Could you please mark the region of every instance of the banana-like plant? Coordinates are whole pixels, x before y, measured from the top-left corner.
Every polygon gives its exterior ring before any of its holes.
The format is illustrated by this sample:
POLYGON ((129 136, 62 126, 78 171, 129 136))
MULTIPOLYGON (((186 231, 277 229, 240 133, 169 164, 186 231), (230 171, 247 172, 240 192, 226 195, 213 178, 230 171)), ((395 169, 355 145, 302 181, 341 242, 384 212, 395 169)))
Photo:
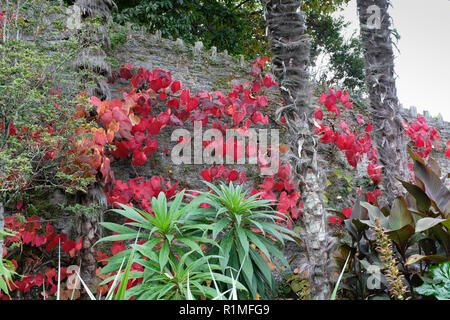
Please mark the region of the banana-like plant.
MULTIPOLYGON (((376 199, 373 205, 363 201, 356 201, 349 219, 345 220, 345 225, 351 240, 341 245, 340 250, 343 257, 350 252, 356 253, 349 265, 353 269, 358 281, 354 282, 352 286, 359 286, 359 292, 360 298, 366 298, 368 294, 364 280, 364 273, 362 267, 380 263, 376 253, 374 240, 372 241, 368 230, 375 227, 375 223, 378 219, 381 226, 394 244, 399 259, 401 270, 410 287, 410 292, 414 296, 413 288, 422 282, 410 269, 412 265, 419 263, 422 273, 433 263, 438 263, 450 261, 450 192, 440 177, 442 173, 435 160, 430 158, 426 161, 416 154, 409 150, 410 155, 414 163, 413 167, 415 176, 415 182, 411 183, 399 179, 400 183, 404 186, 408 193, 405 197, 400 196, 396 198, 390 207, 380 207, 376 199)), ((347 277, 347 281, 351 281, 351 277, 347 277)), ((342 263, 342 258, 336 260, 342 263)))

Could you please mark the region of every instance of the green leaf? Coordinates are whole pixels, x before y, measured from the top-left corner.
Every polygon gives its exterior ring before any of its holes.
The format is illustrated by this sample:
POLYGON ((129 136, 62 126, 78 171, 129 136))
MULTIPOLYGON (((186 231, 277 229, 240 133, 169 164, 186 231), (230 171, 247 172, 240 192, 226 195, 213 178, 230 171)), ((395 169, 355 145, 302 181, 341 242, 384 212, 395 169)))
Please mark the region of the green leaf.
POLYGON ((385 229, 389 229, 389 224, 388 220, 380 210, 380 209, 366 202, 361 202, 360 205, 368 210, 369 217, 369 221, 365 220, 360 222, 367 224, 371 227, 375 226, 375 221, 377 218, 380 222, 381 226, 385 229))
POLYGON ((408 224, 403 227, 402 228, 397 230, 387 231, 388 236, 389 235, 390 239, 394 241, 397 245, 403 254, 405 254, 409 240, 414 235, 415 231, 413 226, 408 224))
POLYGON ((249 243, 247 237, 243 228, 239 227, 236 229, 239 240, 241 245, 244 250, 245 254, 248 255, 249 249, 249 243))
POLYGON ((220 255, 224 258, 220 260, 221 269, 224 272, 229 260, 230 255, 230 251, 232 247, 233 243, 232 233, 230 232, 226 234, 225 235, 220 242, 220 248, 221 246, 220 255))
POLYGON ((212 231, 212 239, 214 240, 216 239, 218 234, 230 223, 230 220, 228 218, 224 218, 215 223, 212 231))
POLYGON ((139 222, 143 224, 147 224, 149 222, 133 208, 119 203, 118 205, 122 207, 123 208, 122 210, 116 209, 112 209, 111 211, 115 212, 132 220, 139 222))
POLYGON ((398 230, 402 228, 407 225, 414 226, 414 220, 409 210, 408 211, 406 200, 402 197, 397 197, 394 202, 391 209, 389 217, 389 226, 391 230, 398 230))
POLYGON ((450 259, 448 258, 437 255, 433 255, 425 256, 419 254, 415 254, 410 256, 405 264, 405 266, 411 265, 419 262, 423 260, 431 261, 434 262, 439 263, 449 261, 450 259))
POLYGON ((160 270, 162 271, 167 263, 167 262, 169 259, 170 248, 169 245, 168 241, 164 241, 164 242, 159 253, 159 260, 160 270))
POLYGON ((122 234, 128 234, 137 233, 137 231, 132 229, 125 226, 114 223, 106 222, 100 222, 99 224, 104 227, 114 232, 116 232, 122 234))
POLYGON ((423 218, 417 221, 416 226, 415 232, 417 233, 420 232, 427 230, 433 227, 438 224, 446 221, 446 219, 435 218, 431 218, 427 217, 428 218, 423 218))
POLYGON ((336 295, 339 287, 340 282, 345 271, 346 267, 347 264, 351 255, 349 254, 346 260, 342 270, 337 281, 334 289, 331 296, 330 300, 334 300, 336 299, 336 295))
POLYGON ((261 256, 257 251, 252 248, 250 248, 250 254, 255 266, 260 270, 266 282, 272 290, 274 284, 273 277, 270 269, 267 263, 261 256))
POLYGON ((420 180, 425 186, 425 193, 434 201, 441 212, 446 216, 450 213, 450 192, 448 189, 440 179, 429 166, 428 166, 422 161, 414 160, 414 170, 416 179, 420 180))
POLYGON ((431 201, 424 191, 419 187, 402 180, 398 179, 409 193, 415 198, 417 206, 417 209, 422 212, 424 212, 428 211, 431 205, 431 201))
POLYGON ((430 267, 430 276, 433 278, 430 280, 425 280, 423 285, 414 289, 420 294, 427 295, 434 295, 437 299, 442 300, 450 300, 450 261, 447 261, 436 266, 430 267))

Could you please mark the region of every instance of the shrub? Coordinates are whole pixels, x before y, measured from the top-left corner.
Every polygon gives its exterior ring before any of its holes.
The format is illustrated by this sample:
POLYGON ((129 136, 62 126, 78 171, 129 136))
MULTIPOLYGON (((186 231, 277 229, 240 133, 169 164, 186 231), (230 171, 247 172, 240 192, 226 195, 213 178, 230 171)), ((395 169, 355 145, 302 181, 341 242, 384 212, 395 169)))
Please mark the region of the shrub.
MULTIPOLYGON (((212 193, 202 193, 207 196, 206 202, 211 207, 204 210, 202 219, 210 225, 209 233, 213 240, 218 241, 218 246, 212 249, 210 253, 216 253, 223 258, 218 261, 223 272, 230 266, 234 271, 234 276, 249 289, 250 297, 254 299, 260 295, 264 298, 269 298, 274 289, 274 280, 269 265, 290 268, 278 245, 284 245, 284 240, 291 240, 290 235, 296 235, 292 231, 277 224, 287 219, 286 215, 272 209, 273 201, 260 199, 258 194, 248 197, 241 185, 234 186, 231 182, 228 186, 223 183, 216 187, 210 183, 206 183, 211 189, 212 193), (242 273, 238 273, 242 268, 242 273)), ((241 298, 246 297, 241 294, 241 298)))
MULTIPOLYGON (((122 205, 122 209, 114 209, 113 211, 129 219, 125 225, 103 222, 102 226, 118 234, 103 238, 99 241, 119 241, 137 239, 142 239, 128 249, 121 252, 108 259, 108 263, 102 270, 101 274, 114 273, 118 271, 123 262, 123 258, 129 257, 135 250, 133 262, 129 279, 138 279, 138 281, 130 284, 126 295, 127 299, 133 296, 137 299, 182 299, 206 297, 213 298, 218 296, 217 291, 206 284, 211 280, 233 284, 242 290, 246 289, 231 278, 216 272, 220 266, 208 262, 213 259, 221 257, 204 254, 202 245, 207 243, 215 245, 213 241, 206 238, 205 233, 210 227, 192 218, 202 209, 198 206, 205 200, 205 196, 196 197, 188 204, 181 203, 186 193, 183 191, 178 193, 173 201, 168 204, 165 194, 161 192, 157 198, 153 197, 151 200, 152 214, 141 210, 122 205), (138 230, 130 228, 135 226, 138 230)), ((110 283, 114 277, 107 278, 103 283, 110 283)))

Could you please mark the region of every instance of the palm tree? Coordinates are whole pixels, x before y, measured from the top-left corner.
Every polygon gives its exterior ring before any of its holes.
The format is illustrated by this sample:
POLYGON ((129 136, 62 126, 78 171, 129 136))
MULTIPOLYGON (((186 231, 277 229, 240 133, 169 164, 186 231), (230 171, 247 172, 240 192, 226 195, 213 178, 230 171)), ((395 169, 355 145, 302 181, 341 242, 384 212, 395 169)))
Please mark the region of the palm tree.
MULTIPOLYGON (((111 20, 111 10, 116 7, 114 1, 110 0, 78 0, 74 3, 80 8, 83 19, 90 18, 101 17, 103 24, 101 28, 95 31, 94 37, 89 40, 85 40, 85 49, 81 51, 74 64, 76 69, 91 69, 95 76, 85 79, 86 81, 93 80, 96 82, 96 87, 91 89, 89 93, 103 99, 110 99, 110 92, 107 83, 103 80, 99 79, 95 75, 108 76, 110 73, 110 65, 105 61, 106 55, 103 49, 98 47, 107 47, 109 44, 106 30, 106 26, 111 20)), ((102 221, 103 212, 107 207, 106 197, 102 186, 97 182, 87 190, 87 194, 82 195, 82 203, 87 207, 97 207, 96 213, 90 214, 80 214, 77 220, 76 229, 78 236, 83 239, 83 244, 81 252, 81 271, 83 279, 89 283, 95 275, 97 264, 96 254, 98 250, 93 246, 101 237, 101 229, 98 222, 102 221)))
POLYGON ((394 202, 395 197, 404 193, 405 191, 401 184, 397 181, 396 176, 408 181, 410 173, 407 166, 408 160, 406 145, 407 141, 403 133, 403 120, 400 113, 394 74, 394 55, 391 36, 389 9, 390 1, 386 0, 357 0, 357 5, 360 23, 360 30, 365 62, 366 84, 369 94, 371 110, 375 130, 374 139, 379 156, 380 163, 383 167, 384 175, 383 185, 386 192, 384 198, 390 203, 394 202), (379 19, 373 19, 379 12, 379 19))
POLYGON ((285 118, 288 129, 289 143, 296 154, 290 154, 295 163, 294 168, 304 206, 303 213, 304 233, 302 237, 307 250, 311 295, 311 299, 324 300, 330 298, 329 273, 330 248, 333 241, 327 230, 327 213, 323 200, 323 194, 326 179, 323 170, 324 166, 319 164, 317 149, 318 144, 314 135, 312 115, 314 111, 311 101, 310 74, 310 38, 305 32, 305 14, 299 10, 302 1, 294 0, 265 0, 266 17, 268 30, 269 45, 273 54, 273 72, 277 79, 285 102, 284 106, 277 110, 277 119, 285 118))

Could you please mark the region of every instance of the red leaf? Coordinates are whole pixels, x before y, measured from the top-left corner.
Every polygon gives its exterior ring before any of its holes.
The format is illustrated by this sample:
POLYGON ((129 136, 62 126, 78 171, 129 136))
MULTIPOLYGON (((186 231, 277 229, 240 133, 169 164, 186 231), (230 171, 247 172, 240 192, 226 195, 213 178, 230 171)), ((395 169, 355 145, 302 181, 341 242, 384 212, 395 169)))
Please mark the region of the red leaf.
POLYGON ((261 90, 261 86, 260 86, 259 82, 253 82, 252 85, 252 91, 256 93, 257 93, 261 90))
POLYGON ((159 95, 159 99, 162 101, 165 101, 167 97, 167 93, 165 91, 161 91, 159 95))
POLYGON ((35 241, 35 246, 38 247, 42 246, 43 245, 47 242, 47 237, 44 235, 36 235, 35 238, 34 243, 35 241))
POLYGON ((230 181, 235 181, 239 178, 239 174, 238 171, 234 170, 233 170, 229 172, 228 179, 230 181))
POLYGON ((22 240, 24 244, 31 244, 34 237, 34 232, 25 231, 23 232, 22 233, 22 240))
POLYGON ((247 181, 247 179, 245 173, 242 172, 240 175, 239 180, 240 184, 242 184, 247 181))
POLYGON ((137 82, 136 78, 132 77, 134 78, 131 78, 131 82, 133 87, 136 88, 137 88, 137 82))
POLYGON ((284 189, 284 185, 283 182, 279 181, 275 183, 273 189, 276 191, 282 191, 284 189))
POLYGON ((172 83, 171 88, 172 92, 175 93, 181 89, 182 85, 182 83, 178 81, 176 81, 172 83))
POLYGON ((75 248, 76 243, 73 241, 71 240, 66 241, 63 245, 62 250, 67 253, 68 253, 73 249, 75 248))
POLYGON ((120 241, 117 241, 112 244, 111 249, 112 254, 115 255, 125 250, 125 245, 121 244, 120 241))
POLYGON ((90 100, 90 103, 95 106, 97 107, 101 104, 101 100, 98 97, 92 96, 90 100))
POLYGON ((159 142, 156 140, 150 140, 152 141, 147 141, 147 145, 144 147, 143 151, 145 155, 147 158, 156 151, 159 145, 159 142))
POLYGON ((268 98, 265 96, 258 96, 257 99, 258 104, 262 107, 265 107, 268 103, 268 98))
POLYGON ((201 172, 201 175, 205 181, 210 182, 211 182, 211 175, 210 170, 205 170, 201 172))
POLYGON ((238 112, 234 112, 233 116, 233 120, 235 123, 239 123, 243 120, 245 116, 243 112, 241 111, 236 111, 238 112))
POLYGON ((168 107, 175 108, 179 108, 179 104, 180 104, 178 99, 176 98, 169 100, 168 103, 168 107))
POLYGON ((352 209, 350 208, 344 208, 342 212, 343 214, 347 219, 350 218, 352 211, 352 209))
POLYGON ((143 165, 147 161, 147 157, 144 152, 143 152, 139 150, 135 150, 133 151, 133 155, 132 164, 135 166, 139 166, 143 165))
POLYGON ((334 225, 335 223, 336 225, 337 220, 335 216, 330 216, 329 219, 330 223, 334 225))
POLYGON ((82 240, 81 238, 78 242, 77 244, 76 242, 75 249, 75 250, 80 251, 82 248, 82 240))
POLYGON ((56 270, 57 269, 48 267, 45 272, 46 277, 48 282, 52 284, 53 285, 54 285, 53 281, 53 277, 57 276, 56 275, 56 270))
POLYGON ((318 120, 323 120, 323 114, 322 110, 321 110, 318 108, 316 108, 315 112, 313 114, 314 118, 318 120))
POLYGON ((41 287, 45 279, 45 278, 42 274, 38 273, 37 273, 33 281, 34 285, 40 287, 41 287))

